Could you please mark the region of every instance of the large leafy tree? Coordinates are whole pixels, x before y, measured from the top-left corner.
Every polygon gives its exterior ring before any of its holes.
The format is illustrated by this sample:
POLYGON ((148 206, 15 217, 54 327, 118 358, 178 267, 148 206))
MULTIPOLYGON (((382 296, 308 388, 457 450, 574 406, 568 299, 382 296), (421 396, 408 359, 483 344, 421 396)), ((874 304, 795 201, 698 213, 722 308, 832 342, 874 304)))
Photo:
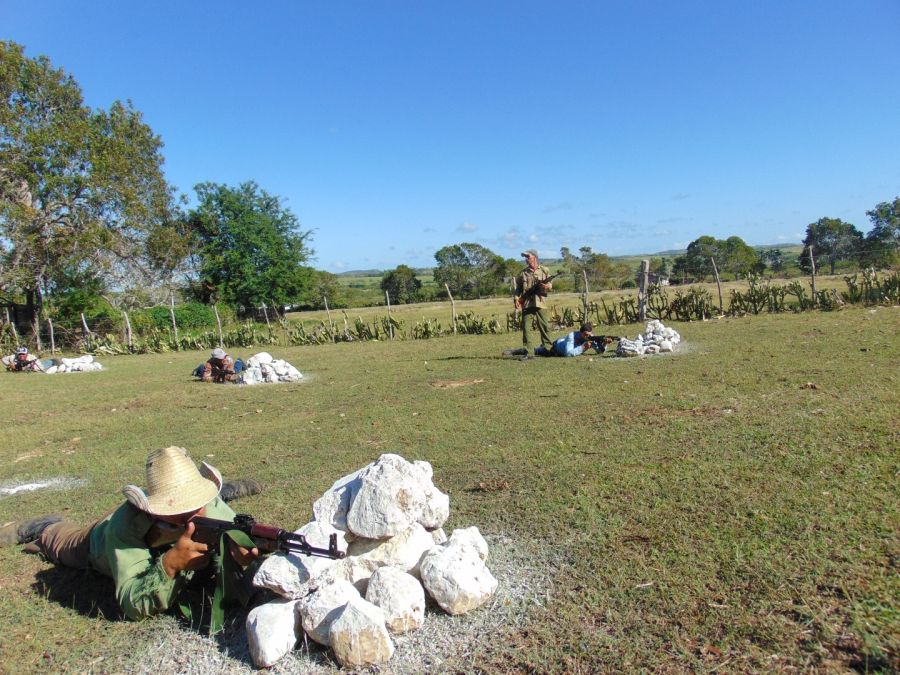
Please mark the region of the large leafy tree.
POLYGON ((882 202, 866 214, 873 224, 873 228, 866 236, 863 248, 864 252, 863 261, 870 265, 887 266, 897 263, 900 259, 900 197, 896 197, 892 202, 882 202))
POLYGON ((505 267, 504 259, 487 248, 475 243, 463 243, 443 247, 434 254, 437 264, 433 272, 435 282, 441 287, 445 282, 452 292, 462 297, 480 297, 494 293, 503 282, 505 267))
POLYGON ((709 235, 704 235, 691 242, 688 246, 685 254, 676 258, 674 264, 673 271, 683 277, 703 278, 713 274, 713 269, 711 259, 715 257, 718 265, 722 260, 721 250, 723 246, 722 242, 709 235))
POLYGON ((805 270, 810 270, 810 263, 808 255, 809 248, 812 247, 814 258, 820 263, 825 260, 830 266, 830 273, 834 275, 836 263, 840 260, 852 259, 856 257, 863 241, 863 235, 856 227, 839 219, 831 218, 822 218, 807 226, 806 235, 803 241, 804 247, 804 254, 800 259, 800 267, 805 270))
POLYGON ((419 298, 419 292, 421 288, 421 282, 416 276, 415 270, 407 266, 402 264, 384 274, 380 285, 382 290, 387 292, 392 302, 399 304, 416 302, 419 298))
POLYGON ((765 268, 760 255, 754 248, 750 246, 741 238, 737 236, 732 236, 725 240, 722 249, 724 256, 724 269, 737 277, 745 277, 750 274, 762 272, 765 268))
POLYGON ((619 287, 625 280, 630 279, 633 275, 627 264, 613 262, 607 254, 593 252, 590 246, 584 246, 579 249, 579 255, 574 255, 568 247, 561 247, 561 254, 566 270, 574 275, 576 288, 583 288, 585 272, 591 289, 612 288, 619 287))
POLYGON ((203 183, 196 186, 198 206, 187 215, 195 246, 195 253, 201 282, 199 294, 203 300, 220 299, 246 312, 263 304, 281 306, 307 301, 313 285, 313 271, 305 264, 313 253, 307 244, 311 232, 300 230, 297 217, 281 204, 280 199, 267 193, 251 180, 235 188, 213 183, 203 183))
POLYGON ((720 240, 705 234, 689 244, 685 254, 676 258, 672 272, 683 277, 704 278, 714 273, 712 259, 720 273, 729 273, 737 277, 760 271, 764 268, 759 254, 739 237, 733 236, 725 240, 720 240))
POLYGON ((24 298, 35 323, 45 296, 55 291, 64 291, 65 280, 87 275, 107 286, 113 283, 119 288, 144 277, 139 274, 174 266, 172 258, 184 255, 184 240, 171 230, 175 208, 172 191, 162 175, 162 143, 130 103, 114 102, 109 110, 93 110, 84 104, 80 88, 71 75, 53 67, 47 57, 28 58, 19 44, 0 41, 0 287, 7 297, 24 298), (149 242, 167 240, 167 246, 149 246, 149 242))
POLYGON ((783 251, 779 248, 771 248, 760 251, 760 258, 763 264, 774 273, 779 273, 783 272, 787 264, 787 260, 783 251))

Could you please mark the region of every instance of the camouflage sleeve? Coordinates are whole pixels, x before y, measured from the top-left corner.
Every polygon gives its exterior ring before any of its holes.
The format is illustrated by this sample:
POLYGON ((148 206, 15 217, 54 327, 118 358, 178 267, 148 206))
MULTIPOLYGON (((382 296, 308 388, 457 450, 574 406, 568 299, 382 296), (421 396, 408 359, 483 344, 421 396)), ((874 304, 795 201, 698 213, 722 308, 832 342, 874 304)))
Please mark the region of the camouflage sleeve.
POLYGON ((143 514, 131 514, 121 510, 116 512, 106 531, 105 550, 115 588, 116 598, 125 616, 133 620, 142 619, 166 611, 171 605, 184 581, 184 574, 177 575, 175 579, 169 578, 162 565, 162 556, 153 554, 143 541, 140 529, 146 529, 137 521, 146 521, 149 527, 150 518, 143 514))

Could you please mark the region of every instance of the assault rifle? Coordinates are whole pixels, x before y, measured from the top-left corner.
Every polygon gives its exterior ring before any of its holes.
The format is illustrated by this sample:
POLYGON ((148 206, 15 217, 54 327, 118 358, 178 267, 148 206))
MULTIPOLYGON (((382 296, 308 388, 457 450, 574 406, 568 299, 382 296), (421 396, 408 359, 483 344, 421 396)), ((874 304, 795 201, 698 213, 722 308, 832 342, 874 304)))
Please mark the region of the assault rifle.
MULTIPOLYGON (((194 540, 209 545, 211 549, 217 546, 222 534, 231 530, 240 530, 250 537, 261 551, 271 552, 280 551, 337 559, 344 558, 346 554, 337 547, 337 534, 330 534, 328 549, 314 546, 308 543, 303 535, 292 533, 276 527, 257 523, 250 514, 237 514, 233 522, 198 516, 189 520, 195 525, 194 540)), ((147 544, 153 548, 172 543, 184 533, 184 527, 175 526, 158 520, 145 537, 147 544)))
POLYGON ((592 335, 585 341, 592 344, 597 351, 601 353, 605 352, 607 346, 614 341, 619 341, 624 338, 619 336, 599 335, 592 335))
POLYGON ((559 272, 541 280, 537 280, 531 287, 515 298, 516 306, 523 307, 526 301, 539 293, 541 284, 548 284, 563 273, 559 272))

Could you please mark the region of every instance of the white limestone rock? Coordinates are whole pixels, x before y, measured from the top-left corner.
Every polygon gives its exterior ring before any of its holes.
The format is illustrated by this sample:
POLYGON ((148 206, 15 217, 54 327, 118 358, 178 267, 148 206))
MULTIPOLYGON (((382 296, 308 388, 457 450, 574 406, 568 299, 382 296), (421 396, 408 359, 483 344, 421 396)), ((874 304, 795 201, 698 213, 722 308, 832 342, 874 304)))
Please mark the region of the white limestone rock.
POLYGON ((408 529, 384 540, 358 538, 348 545, 348 555, 375 561, 398 568, 404 571, 417 575, 419 565, 422 555, 433 547, 435 543, 433 536, 418 523, 413 523, 408 529))
POLYGON ((428 530, 434 530, 442 526, 449 516, 449 496, 437 489, 432 482, 433 471, 429 463, 421 460, 411 463, 397 454, 384 454, 377 460, 359 470, 340 479, 313 505, 314 519, 329 522, 336 528, 348 531, 348 541, 353 535, 371 539, 385 539, 409 528, 416 521, 428 530))
POLYGON ((310 580, 309 587, 311 591, 335 581, 345 581, 354 585, 362 596, 367 592, 369 580, 375 571, 385 564, 381 561, 364 557, 349 556, 336 562, 321 574, 310 580))
POLYGON ((367 601, 379 607, 383 610, 387 627, 393 634, 401 634, 422 627, 425 617, 425 594, 422 585, 413 576, 394 567, 381 567, 371 577, 365 597, 367 601))
POLYGON ((269 589, 284 598, 293 599, 300 598, 306 595, 309 589, 308 583, 311 578, 309 572, 297 556, 281 553, 276 553, 265 558, 262 562, 254 575, 252 582, 255 587, 269 589))
POLYGON ((255 367, 259 366, 263 364, 268 364, 273 361, 273 357, 267 352, 261 352, 254 355, 247 359, 246 365, 250 367, 255 367))
MULTIPOLYGON (((297 599, 306 596, 316 585, 311 582, 339 562, 334 559, 316 556, 309 556, 296 553, 277 553, 267 557, 260 565, 253 579, 253 586, 269 589, 285 598, 297 599)), ((328 548, 330 535, 334 533, 338 535, 338 549, 347 552, 347 543, 342 532, 324 523, 314 521, 298 529, 296 533, 303 535, 308 543, 319 548, 328 548)))
POLYGON ((342 666, 354 668, 359 667, 377 666, 386 663, 394 653, 394 645, 386 629, 384 612, 376 606, 360 598, 351 600, 341 609, 331 625, 331 645, 337 659, 342 666))
POLYGON ((629 357, 638 356, 644 353, 645 348, 642 340, 634 340, 634 341, 624 338, 618 342, 619 344, 616 351, 617 356, 629 357))
POLYGON ((272 383, 302 380, 302 374, 294 366, 282 359, 274 359, 268 352, 261 352, 248 358, 240 377, 240 382, 244 384, 272 383))
POLYGON ((616 351, 616 356, 633 356, 674 351, 675 347, 681 340, 680 335, 673 329, 665 326, 661 321, 655 319, 648 322, 645 326, 645 330, 633 340, 624 339, 620 341, 616 351))
POLYGON ((245 623, 250 654, 256 666, 262 668, 269 668, 293 649, 297 641, 298 631, 298 617, 296 613, 297 601, 278 600, 255 607, 249 613, 245 623))
POLYGON ((315 521, 330 523, 334 528, 345 531, 348 529, 347 522, 347 514, 354 497, 358 492, 362 484, 361 474, 367 470, 369 466, 339 479, 313 505, 313 516, 315 521))
POLYGON ((361 485, 350 506, 347 516, 348 529, 356 535, 370 539, 386 539, 406 530, 420 518, 425 506, 425 496, 422 484, 417 480, 418 474, 407 461, 398 455, 384 454, 361 474, 361 485))
POLYGON ((426 530, 434 530, 442 527, 449 517, 450 507, 449 495, 444 493, 429 483, 425 487, 425 503, 418 521, 426 530))
POLYGON ((447 547, 456 546, 470 546, 475 549, 481 561, 486 562, 488 558, 489 550, 488 544, 476 526, 472 526, 467 528, 455 529, 452 533, 447 543, 447 547))
POLYGON ((487 602, 496 590, 498 583, 482 561, 475 546, 464 544, 451 545, 436 546, 423 556, 420 566, 421 581, 429 595, 447 612, 454 615, 462 614, 477 608, 487 602))
POLYGON ((82 355, 82 356, 71 358, 61 358, 59 363, 48 368, 44 372, 48 374, 79 372, 89 372, 103 370, 103 365, 96 361, 92 355, 82 355))
POLYGON ((435 545, 440 545, 445 543, 449 540, 443 528, 439 528, 430 532, 432 536, 435 545))
POLYGON ((350 582, 338 580, 320 587, 315 592, 299 601, 297 607, 302 626, 311 639, 326 646, 331 646, 331 629, 332 623, 337 617, 341 608, 349 601, 355 599, 361 599, 361 595, 350 582))

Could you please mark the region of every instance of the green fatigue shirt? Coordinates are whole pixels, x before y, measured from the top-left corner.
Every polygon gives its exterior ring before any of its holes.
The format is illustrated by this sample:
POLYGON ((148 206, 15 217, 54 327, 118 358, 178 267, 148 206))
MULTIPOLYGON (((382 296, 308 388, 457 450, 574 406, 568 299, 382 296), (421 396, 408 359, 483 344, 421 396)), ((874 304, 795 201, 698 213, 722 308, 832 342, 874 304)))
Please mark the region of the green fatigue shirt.
MULTIPOLYGON (((540 264, 537 269, 533 270, 526 266, 519 274, 516 279, 516 297, 520 296, 534 286, 538 282, 548 278, 550 275, 549 269, 540 264)), ((531 307, 544 308, 546 305, 546 300, 547 296, 536 293, 525 302, 523 309, 533 308, 531 307)), ((552 283, 547 285, 553 287, 552 283)))
MULTIPOLYGON (((157 548, 149 549, 144 539, 155 521, 154 517, 126 502, 91 529, 90 538, 90 563, 94 570, 113 579, 117 601, 128 619, 140 619, 164 612, 172 606, 181 590, 193 578, 194 572, 190 570, 179 572, 174 579, 168 577, 162 565, 162 556, 174 543, 157 548)), ((232 521, 236 513, 224 502, 217 497, 206 505, 205 517, 232 521)))

